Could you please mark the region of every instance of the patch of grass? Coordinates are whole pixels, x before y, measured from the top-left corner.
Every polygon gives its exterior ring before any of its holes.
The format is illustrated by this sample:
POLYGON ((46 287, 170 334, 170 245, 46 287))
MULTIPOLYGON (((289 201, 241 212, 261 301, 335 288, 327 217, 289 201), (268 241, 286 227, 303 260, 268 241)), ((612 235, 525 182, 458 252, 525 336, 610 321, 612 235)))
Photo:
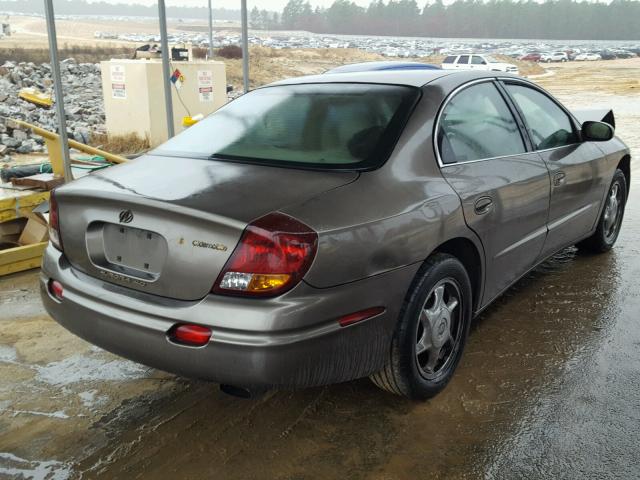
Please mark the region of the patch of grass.
POLYGON ((150 147, 149 139, 140 137, 138 134, 134 133, 123 135, 111 135, 100 133, 92 133, 89 144, 94 147, 99 148, 107 152, 115 154, 124 155, 140 154, 148 150, 150 147))

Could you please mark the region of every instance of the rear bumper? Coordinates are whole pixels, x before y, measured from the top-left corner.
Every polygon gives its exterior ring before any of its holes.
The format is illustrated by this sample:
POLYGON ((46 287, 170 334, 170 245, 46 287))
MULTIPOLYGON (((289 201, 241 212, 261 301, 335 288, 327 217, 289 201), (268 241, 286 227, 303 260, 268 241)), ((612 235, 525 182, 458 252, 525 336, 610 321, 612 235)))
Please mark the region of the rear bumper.
POLYGON ((381 368, 386 357, 397 316, 410 283, 419 266, 411 266, 347 285, 326 289, 316 289, 303 283, 277 299, 243 299, 210 295, 199 302, 182 302, 137 292, 84 275, 71 267, 62 253, 50 246, 45 251, 41 279, 41 295, 46 310, 60 324, 80 337, 111 352, 144 364, 180 375, 246 387, 302 387, 335 383, 365 376, 381 368), (166 333, 174 324, 182 322, 195 323, 212 327, 212 338, 206 346, 197 348, 177 345, 168 340, 166 333), (378 316, 344 328, 339 326, 336 319, 343 315, 374 306, 384 306, 387 310, 378 316), (47 284, 50 278, 58 280, 64 286, 64 298, 59 302, 49 294, 47 284))

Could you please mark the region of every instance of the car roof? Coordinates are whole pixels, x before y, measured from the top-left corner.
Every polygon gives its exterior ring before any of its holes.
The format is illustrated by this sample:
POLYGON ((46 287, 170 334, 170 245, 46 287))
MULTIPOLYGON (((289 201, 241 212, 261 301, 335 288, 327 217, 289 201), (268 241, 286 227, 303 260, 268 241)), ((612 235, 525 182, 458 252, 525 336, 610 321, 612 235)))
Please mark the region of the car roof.
POLYGON ((510 77, 514 76, 503 72, 497 72, 470 70, 435 70, 421 69, 419 70, 381 70, 339 73, 304 76, 282 80, 267 85, 265 87, 287 85, 330 83, 366 83, 400 85, 416 87, 421 87, 443 77, 458 77, 461 83, 475 79, 500 76, 501 77, 510 77))
POLYGON ((391 70, 438 70, 441 68, 435 65, 417 62, 387 61, 377 61, 373 62, 366 62, 343 65, 326 71, 325 74, 346 73, 353 72, 368 71, 391 70))

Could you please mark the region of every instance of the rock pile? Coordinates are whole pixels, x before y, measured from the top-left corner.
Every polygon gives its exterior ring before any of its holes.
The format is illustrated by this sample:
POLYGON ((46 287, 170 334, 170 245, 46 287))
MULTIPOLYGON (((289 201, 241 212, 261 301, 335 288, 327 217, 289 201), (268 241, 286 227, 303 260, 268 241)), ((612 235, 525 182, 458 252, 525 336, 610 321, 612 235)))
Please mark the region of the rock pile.
MULTIPOLYGON (((37 106, 18 97, 19 90, 24 87, 33 87, 43 92, 52 91, 51 65, 43 64, 6 62, 0 69, 0 161, 7 161, 11 153, 27 153, 44 151, 44 140, 28 131, 13 127, 7 118, 22 120, 52 131, 58 131, 54 107, 48 109, 37 106)), ((67 123, 68 137, 84 143, 88 142, 91 132, 95 131, 104 132, 104 113, 100 69, 99 65, 86 63, 78 64, 73 58, 61 61, 61 70, 67 123)))

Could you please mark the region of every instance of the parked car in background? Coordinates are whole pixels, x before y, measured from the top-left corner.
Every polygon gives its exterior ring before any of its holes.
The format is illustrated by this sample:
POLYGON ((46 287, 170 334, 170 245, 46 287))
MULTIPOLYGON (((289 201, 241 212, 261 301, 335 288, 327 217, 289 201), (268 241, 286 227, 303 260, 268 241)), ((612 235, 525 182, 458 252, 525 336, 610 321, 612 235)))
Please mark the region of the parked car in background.
POLYGON ((569 60, 567 53, 563 52, 552 52, 548 53, 542 53, 540 60, 542 62, 565 62, 569 60))
POLYGON ((473 54, 448 55, 443 61, 441 68, 447 70, 466 70, 489 71, 500 71, 517 75, 519 71, 518 67, 515 65, 499 61, 489 55, 473 54))
POLYGON ((637 55, 630 51, 626 50, 613 50, 611 51, 615 56, 617 58, 624 58, 622 59, 629 58, 633 58, 637 55))
POLYGON ((614 51, 610 50, 604 50, 599 53, 599 54, 603 60, 612 60, 618 58, 618 57, 614 51))
POLYGON ((582 53, 576 56, 575 60, 578 61, 592 61, 601 60, 602 58, 600 54, 589 52, 585 52, 587 53, 582 53))
POLYGON ((628 196, 631 159, 629 149, 613 133, 613 115, 607 124, 598 112, 580 121, 548 93, 531 82, 505 73, 422 69, 338 73, 289 79, 250 91, 142 157, 121 166, 99 171, 52 191, 50 206, 50 242, 44 254, 40 283, 44 307, 58 323, 91 343, 135 361, 180 375, 215 381, 246 395, 254 389, 319 386, 369 376, 382 389, 416 399, 430 398, 447 386, 462 356, 472 319, 537 264, 571 244, 593 253, 610 251, 618 237, 628 196))
POLYGON ((533 53, 528 53, 519 57, 519 60, 523 61, 538 62, 541 60, 541 54, 539 53, 531 52, 533 53))

